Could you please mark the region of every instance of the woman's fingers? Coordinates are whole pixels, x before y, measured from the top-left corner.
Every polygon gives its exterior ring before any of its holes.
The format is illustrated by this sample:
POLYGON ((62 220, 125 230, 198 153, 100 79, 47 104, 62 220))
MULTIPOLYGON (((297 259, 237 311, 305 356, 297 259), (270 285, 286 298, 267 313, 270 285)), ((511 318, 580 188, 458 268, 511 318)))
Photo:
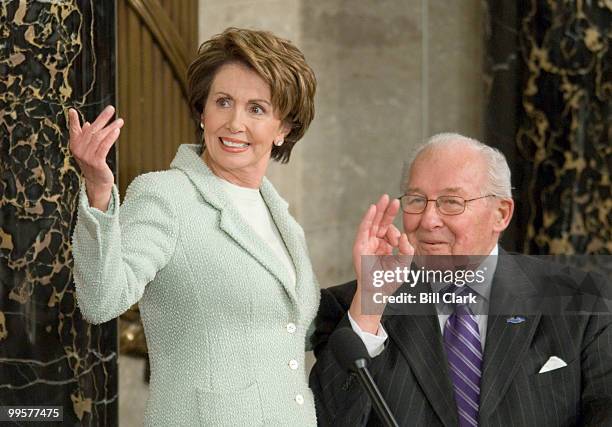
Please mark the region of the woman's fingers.
POLYGON ((101 140, 105 139, 107 135, 114 131, 114 130, 119 129, 123 126, 124 122, 123 119, 119 118, 112 122, 112 123, 101 130, 96 132, 95 133, 96 138, 101 141, 101 140))
POLYGON ((113 106, 109 105, 100 113, 96 119, 92 124, 92 132, 96 133, 104 128, 110 119, 113 117, 115 110, 113 106))
POLYGON ((91 124, 87 121, 83 124, 81 134, 79 141, 79 144, 83 144, 86 145, 88 144, 92 134, 92 128, 91 124))
MULTIPOLYGON (((105 127, 99 131, 95 132, 88 132, 87 154, 95 157, 99 156, 101 143, 106 140, 109 135, 122 127, 124 123, 122 119, 117 119, 109 125, 105 127)), ((93 129, 93 125, 92 125, 90 129, 93 129)))
POLYGON ((91 142, 92 146, 91 148, 93 152, 97 152, 102 141, 104 141, 107 137, 109 135, 122 127, 124 123, 122 119, 118 118, 109 125, 98 131, 92 134, 91 142))
POLYGON ((118 138, 120 134, 120 128, 115 128, 110 131, 106 136, 104 140, 102 140, 98 146, 96 154, 96 158, 103 159, 105 160, 111 147, 115 143, 118 138))
POLYGON ((69 124, 69 146, 70 150, 77 159, 86 148, 82 142, 83 130, 80 125, 80 119, 76 110, 71 108, 68 112, 69 124))
POLYGON ((80 136, 81 132, 80 120, 78 114, 76 110, 71 108, 68 112, 69 124, 69 131, 71 140, 80 136))
POLYGON ((88 153, 95 152, 100 141, 104 140, 107 135, 114 129, 123 125, 123 120, 119 119, 115 120, 110 126, 105 126, 113 116, 115 109, 111 106, 107 106, 98 116, 92 124, 85 122, 80 128, 78 114, 72 107, 69 111, 71 144, 79 151, 82 151, 85 156, 88 153), (95 147, 91 147, 90 144, 91 141, 96 142, 95 147))
POLYGON ((113 174, 106 162, 106 158, 110 149, 119 136, 120 130, 124 123, 123 119, 117 119, 108 124, 115 112, 113 107, 109 106, 100 113, 93 123, 86 122, 80 127, 78 112, 73 109, 68 110, 70 135, 70 149, 78 164, 88 186, 88 192, 93 188, 107 188, 111 186, 114 180, 113 174))

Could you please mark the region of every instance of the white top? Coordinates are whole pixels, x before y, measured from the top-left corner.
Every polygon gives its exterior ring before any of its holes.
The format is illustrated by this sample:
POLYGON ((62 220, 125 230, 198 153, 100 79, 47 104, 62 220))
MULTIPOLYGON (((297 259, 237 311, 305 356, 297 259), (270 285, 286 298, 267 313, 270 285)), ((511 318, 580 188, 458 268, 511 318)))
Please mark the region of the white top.
POLYGON ((296 278, 296 274, 295 267, 283 240, 261 195, 259 189, 255 189, 239 186, 220 178, 219 180, 233 205, 239 212, 245 221, 264 241, 272 250, 277 256, 279 261, 283 264, 289 273, 291 284, 295 286, 296 278))

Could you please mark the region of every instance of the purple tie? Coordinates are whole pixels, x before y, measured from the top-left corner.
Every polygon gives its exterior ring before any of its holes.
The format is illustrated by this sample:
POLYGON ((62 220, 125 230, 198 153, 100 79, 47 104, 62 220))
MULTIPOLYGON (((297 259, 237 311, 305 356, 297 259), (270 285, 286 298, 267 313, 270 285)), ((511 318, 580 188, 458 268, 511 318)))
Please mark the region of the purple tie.
POLYGON ((453 384, 455 397, 459 416, 459 427, 478 426, 478 420, 482 358, 482 352, 478 325, 475 317, 467 305, 456 305, 455 311, 446 321, 444 329, 444 341, 447 354, 450 376, 453 384))

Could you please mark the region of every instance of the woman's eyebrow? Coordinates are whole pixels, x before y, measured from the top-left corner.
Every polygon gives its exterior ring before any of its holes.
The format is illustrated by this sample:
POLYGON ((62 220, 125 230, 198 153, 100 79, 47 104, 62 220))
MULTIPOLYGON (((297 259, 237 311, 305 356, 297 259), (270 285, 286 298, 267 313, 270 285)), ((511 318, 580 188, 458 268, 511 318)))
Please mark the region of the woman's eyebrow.
POLYGON ((263 103, 267 104, 271 106, 272 105, 271 102, 268 101, 264 99, 253 99, 249 100, 249 103, 263 103))
MULTIPOLYGON (((271 102, 265 99, 252 99, 247 102, 252 103, 264 103, 270 106, 272 105, 271 102)), ((213 93, 213 96, 222 95, 233 99, 233 98, 230 94, 220 91, 213 93)))

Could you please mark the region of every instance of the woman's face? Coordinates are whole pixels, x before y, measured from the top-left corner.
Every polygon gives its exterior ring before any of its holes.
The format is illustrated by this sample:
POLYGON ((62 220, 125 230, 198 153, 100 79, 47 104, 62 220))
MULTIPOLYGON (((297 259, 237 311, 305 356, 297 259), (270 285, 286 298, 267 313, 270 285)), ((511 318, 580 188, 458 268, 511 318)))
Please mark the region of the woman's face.
POLYGON ((221 66, 213 80, 201 117, 204 128, 204 139, 206 147, 203 153, 203 158, 215 174, 235 184, 255 188, 259 187, 269 162, 273 143, 284 138, 289 130, 276 115, 272 105, 270 87, 257 73, 241 63, 229 63, 221 66))

